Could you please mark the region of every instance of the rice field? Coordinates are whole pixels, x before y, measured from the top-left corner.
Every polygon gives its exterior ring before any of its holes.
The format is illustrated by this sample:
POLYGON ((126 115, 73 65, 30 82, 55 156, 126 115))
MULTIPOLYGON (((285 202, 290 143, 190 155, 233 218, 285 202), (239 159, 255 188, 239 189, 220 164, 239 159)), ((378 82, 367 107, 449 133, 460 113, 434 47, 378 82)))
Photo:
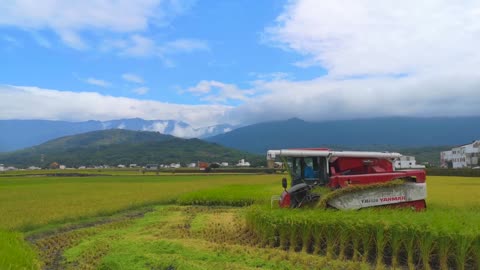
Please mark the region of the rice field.
POLYGON ((342 212, 330 210, 320 211, 313 209, 286 212, 280 209, 273 210, 263 207, 253 207, 248 210, 246 219, 248 228, 256 234, 259 240, 267 246, 287 250, 307 252, 341 260, 346 260, 369 262, 381 268, 385 265, 395 267, 406 266, 410 269, 478 269, 480 265, 480 216, 479 209, 460 209, 438 210, 434 209, 421 213, 405 210, 380 210, 374 209, 342 212))
POLYGON ((301 209, 291 210, 270 208, 270 197, 281 192, 280 175, 170 175, 131 175, 80 177, 12 176, 0 178, 0 269, 37 269, 50 265, 54 269, 249 269, 257 268, 274 269, 374 269, 402 268, 413 269, 480 269, 480 178, 448 177, 428 177, 427 211, 421 213, 383 209, 374 209, 344 212, 314 209, 301 209), (121 216, 133 211, 137 213, 121 216), (51 254, 61 254, 53 258, 51 254))
MULTIPOLYGON (((80 177, 16 177, 0 178, 0 229, 12 229, 26 231, 54 223, 63 223, 86 217, 111 214, 121 210, 130 209, 147 205, 175 203, 179 196, 192 192, 198 192, 202 190, 211 190, 206 193, 213 197, 217 188, 242 186, 243 192, 239 194, 242 199, 250 201, 258 199, 269 200, 271 194, 276 191, 273 187, 277 187, 278 176, 270 175, 207 175, 193 176, 171 175, 165 176, 116 176, 80 177), (252 191, 253 197, 247 191, 252 191)), ((224 195, 236 194, 237 190, 233 189, 224 195)))

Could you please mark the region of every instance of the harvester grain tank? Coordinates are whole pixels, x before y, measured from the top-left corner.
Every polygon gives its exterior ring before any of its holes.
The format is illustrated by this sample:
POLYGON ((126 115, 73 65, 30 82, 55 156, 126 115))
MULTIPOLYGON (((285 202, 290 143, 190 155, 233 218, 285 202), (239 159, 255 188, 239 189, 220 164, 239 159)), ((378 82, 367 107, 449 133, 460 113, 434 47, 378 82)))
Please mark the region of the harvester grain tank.
POLYGON ((348 151, 334 151, 323 148, 309 148, 305 149, 268 150, 266 160, 271 161, 281 159, 287 169, 291 179, 290 189, 286 189, 288 185, 286 178, 282 179, 283 192, 279 199, 280 206, 293 208, 322 203, 327 207, 339 209, 357 209, 380 206, 399 207, 408 207, 418 210, 426 209, 426 175, 424 170, 395 170, 393 161, 403 155, 398 153, 382 152, 348 151), (320 189, 329 191, 325 193, 315 191, 320 189))

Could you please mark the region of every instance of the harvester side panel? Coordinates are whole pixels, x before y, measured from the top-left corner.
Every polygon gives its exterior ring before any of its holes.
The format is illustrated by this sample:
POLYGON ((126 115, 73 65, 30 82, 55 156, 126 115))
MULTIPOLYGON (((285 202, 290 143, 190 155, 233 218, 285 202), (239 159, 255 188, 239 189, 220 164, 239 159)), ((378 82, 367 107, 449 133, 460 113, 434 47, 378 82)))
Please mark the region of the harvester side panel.
POLYGON ((368 207, 379 206, 419 201, 426 199, 426 183, 406 183, 397 186, 378 188, 370 190, 364 190, 354 191, 350 193, 341 195, 328 201, 328 204, 333 207, 339 209, 358 209, 368 207))

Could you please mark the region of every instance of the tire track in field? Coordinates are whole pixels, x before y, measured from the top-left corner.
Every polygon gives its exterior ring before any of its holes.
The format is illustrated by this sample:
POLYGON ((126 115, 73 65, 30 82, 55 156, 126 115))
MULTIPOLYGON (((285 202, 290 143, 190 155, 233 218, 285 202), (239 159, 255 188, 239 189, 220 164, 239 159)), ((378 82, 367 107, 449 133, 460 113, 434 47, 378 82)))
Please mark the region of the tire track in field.
POLYGON ((96 227, 118 226, 122 226, 122 224, 131 220, 144 217, 145 214, 154 210, 153 208, 146 208, 138 210, 130 211, 119 216, 102 218, 91 222, 80 223, 66 226, 53 230, 32 234, 24 239, 37 248, 40 258, 43 264, 42 270, 52 270, 65 269, 63 264, 64 260, 63 254, 65 250, 77 244, 85 237, 95 234, 96 232, 84 230, 85 229, 96 227))

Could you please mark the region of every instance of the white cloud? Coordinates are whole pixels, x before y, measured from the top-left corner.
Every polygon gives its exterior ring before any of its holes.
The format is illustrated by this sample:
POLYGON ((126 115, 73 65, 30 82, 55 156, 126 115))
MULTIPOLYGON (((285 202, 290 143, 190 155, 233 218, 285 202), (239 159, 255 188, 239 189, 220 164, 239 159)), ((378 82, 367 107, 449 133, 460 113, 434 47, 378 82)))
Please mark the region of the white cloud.
MULTIPOLYGON (((252 82, 252 90, 256 95, 229 111, 221 122, 238 123, 252 123, 290 118, 295 116, 312 121, 395 116, 415 116, 419 117, 480 115, 480 80, 477 69, 480 63, 480 54, 476 53, 480 45, 480 1, 450 1, 442 0, 412 1, 372 1, 297 0, 289 2, 273 26, 265 30, 271 44, 291 52, 296 52, 304 56, 304 60, 295 64, 303 66, 319 65, 328 70, 328 75, 320 75, 312 80, 296 81, 284 76, 257 76, 258 80, 252 82)), ((190 89, 200 95, 207 95, 211 93, 208 82, 190 89)))
POLYGON ((201 51, 210 50, 206 41, 191 39, 180 39, 162 43, 148 37, 136 34, 125 40, 110 40, 101 45, 103 50, 113 50, 124 56, 143 57, 148 57, 153 56, 161 58, 168 62, 168 56, 177 53, 189 53, 197 51, 201 51))
POLYGON ((104 52, 114 52, 121 56, 130 57, 154 57, 159 58, 166 67, 172 67, 176 64, 169 58, 173 55, 179 53, 190 53, 198 51, 205 51, 210 50, 207 41, 192 39, 181 39, 165 42, 160 42, 146 36, 138 34, 134 34, 123 39, 109 39, 104 41, 100 44, 99 49, 104 52))
POLYGON ((146 31, 150 25, 165 26, 172 18, 190 8, 195 1, 189 0, 184 1, 170 0, 140 0, 136 1, 124 0, 100 0, 66 1, 47 0, 43 1, 18 0, 14 1, 0 1, 0 25, 12 26, 24 29, 35 30, 47 29, 56 32, 67 45, 77 49, 86 49, 88 45, 80 33, 88 30, 103 31, 117 33, 132 33, 146 31))
POLYGON ((85 80, 86 83, 97 86, 103 87, 107 87, 111 86, 111 83, 104 80, 93 78, 89 78, 85 80))
POLYGON ((131 56, 138 56, 142 57, 149 56, 155 53, 157 47, 155 43, 152 39, 139 35, 135 35, 131 36, 128 43, 126 43, 124 47, 120 49, 120 54, 131 56))
POLYGON ((254 89, 265 93, 229 111, 225 118, 219 122, 240 123, 252 123, 291 118, 295 116, 306 120, 313 121, 398 116, 428 117, 435 116, 463 116, 480 115, 480 78, 474 73, 462 75, 444 73, 443 76, 429 75, 397 78, 389 77, 380 77, 361 79, 340 79, 328 76, 308 81, 293 81, 281 80, 257 82, 254 89))
POLYGON ((173 119, 186 122, 195 127, 201 127, 211 125, 219 124, 218 120, 232 107, 220 105, 190 105, 174 104, 148 100, 140 100, 129 98, 108 96, 93 92, 76 92, 45 89, 34 87, 0 85, 0 100, 2 100, 2 106, 0 106, 0 119, 41 119, 74 121, 97 120, 106 120, 137 117, 149 120, 158 119, 173 119))
POLYGON ((80 50, 84 50, 88 48, 88 46, 86 42, 75 32, 70 30, 62 30, 58 32, 58 33, 63 42, 69 46, 75 49, 80 50))
POLYGON ((149 89, 148 87, 139 87, 132 90, 132 91, 137 94, 140 95, 146 95, 144 94, 148 93, 149 89))
POLYGON ((195 86, 186 89, 185 91, 192 94, 197 96, 201 96, 201 100, 206 101, 217 103, 218 102, 225 103, 232 100, 241 101, 247 101, 255 92, 250 89, 241 89, 236 86, 232 84, 228 84, 216 81, 210 81, 202 80, 195 86))
POLYGON ((51 42, 48 39, 42 35, 36 32, 31 32, 32 38, 41 46, 45 48, 51 48, 52 46, 51 42))
POLYGON ((274 26, 266 29, 266 34, 272 44, 277 45, 285 49, 295 51, 305 56, 305 60, 296 64, 305 66, 320 65, 328 69, 329 74, 337 76, 393 74, 412 74, 434 72, 441 69, 459 73, 458 69, 475 68, 480 64, 480 55, 478 51, 480 39, 479 1, 460 1, 438 0, 417 1, 413 0, 395 1, 385 1, 367 0, 363 1, 349 0, 342 1, 332 0, 319 1, 315 0, 300 0, 289 3, 282 14, 278 17, 274 26))
POLYGON ((144 79, 141 77, 137 75, 130 73, 124 73, 123 75, 122 73, 122 78, 126 81, 139 84, 143 84, 144 83, 144 79))
POLYGON ((19 41, 15 38, 9 35, 4 35, 2 38, 3 40, 13 46, 18 47, 16 46, 21 46, 21 42, 19 41))
POLYGON ((162 54, 176 53, 181 52, 189 52, 210 50, 208 45, 207 42, 201 40, 189 39, 176 39, 178 40, 171 41, 166 43, 162 46, 159 49, 162 54))

